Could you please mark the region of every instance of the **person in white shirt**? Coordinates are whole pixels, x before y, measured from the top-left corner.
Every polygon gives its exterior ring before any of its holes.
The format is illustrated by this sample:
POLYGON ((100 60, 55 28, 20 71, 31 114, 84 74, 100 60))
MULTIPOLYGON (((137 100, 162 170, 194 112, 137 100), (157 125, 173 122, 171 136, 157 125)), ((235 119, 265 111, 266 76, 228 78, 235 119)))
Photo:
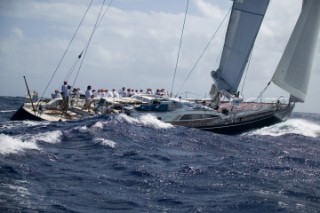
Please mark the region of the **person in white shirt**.
POLYGON ((67 81, 64 81, 64 83, 61 89, 62 99, 63 97, 62 107, 62 109, 65 113, 68 109, 69 105, 69 100, 71 87, 72 86, 68 85, 67 81))
POLYGON ((113 98, 114 97, 112 92, 107 89, 105 91, 106 93, 106 97, 109 98, 113 98))
POLYGON ((119 95, 122 97, 127 97, 126 88, 124 87, 122 87, 122 90, 119 90, 119 95))
POLYGON ((87 89, 85 93, 85 109, 86 107, 89 111, 90 109, 90 102, 91 104, 93 94, 91 90, 91 86, 89 86, 91 85, 87 86, 87 89))
POLYGON ((67 89, 68 85, 67 81, 64 81, 64 83, 62 87, 61 88, 61 94, 63 98, 64 99, 68 93, 68 87, 67 89))
POLYGON ((113 97, 118 98, 120 97, 119 93, 114 89, 112 89, 113 97))
POLYGON ((99 89, 95 97, 98 98, 103 98, 104 96, 104 90, 103 89, 99 89))
POLYGON ((71 91, 71 87, 69 84, 67 87, 67 90, 65 94, 63 95, 65 95, 64 102, 64 111, 66 112, 68 110, 69 106, 70 96, 71 91))
POLYGON ((59 90, 56 89, 54 94, 52 94, 52 98, 54 99, 58 98, 62 98, 62 96, 59 91, 59 90))

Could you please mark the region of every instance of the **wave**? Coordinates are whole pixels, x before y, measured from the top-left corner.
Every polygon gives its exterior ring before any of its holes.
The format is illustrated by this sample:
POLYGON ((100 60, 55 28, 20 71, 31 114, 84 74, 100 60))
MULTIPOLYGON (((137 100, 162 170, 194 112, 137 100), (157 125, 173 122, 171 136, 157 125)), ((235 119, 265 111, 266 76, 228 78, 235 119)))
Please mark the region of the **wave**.
POLYGON ((48 121, 34 121, 26 120, 24 121, 12 121, 4 123, 0 123, 0 130, 3 129, 17 129, 21 127, 29 127, 42 126, 46 126, 50 125, 50 122, 48 121))
POLYGON ((0 134, 0 154, 5 155, 9 154, 13 154, 18 153, 27 149, 34 149, 38 150, 40 149, 37 144, 31 141, 24 141, 21 139, 17 137, 14 137, 3 134, 0 134))
POLYGON ((116 119, 117 119, 120 121, 125 121, 130 124, 140 125, 153 128, 156 129, 165 129, 174 128, 174 126, 172 124, 166 123, 158 119, 153 115, 149 114, 143 115, 137 118, 130 117, 124 114, 120 114, 116 119))
POLYGON ((47 132, 41 133, 40 133, 33 135, 27 134, 14 136, 10 136, 2 133, 0 135, 0 154, 6 155, 9 154, 14 154, 22 152, 25 150, 29 149, 33 149, 40 150, 40 147, 38 146, 38 142, 50 143, 53 144, 61 142, 62 132, 58 130, 54 131, 47 132))
POLYGON ((96 122, 91 128, 96 129, 103 129, 103 127, 104 123, 99 121, 100 122, 96 122))
POLYGON ((37 121, 25 120, 21 122, 23 123, 22 124, 25 126, 30 127, 42 125, 45 126, 50 124, 50 122, 48 121, 37 121))
POLYGON ((111 148, 115 148, 116 147, 116 143, 110 140, 102 138, 95 138, 93 141, 96 143, 98 143, 111 148))
POLYGON ((63 133, 59 130, 55 130, 57 131, 53 131, 42 133, 37 134, 33 136, 32 135, 32 139, 36 141, 42 141, 42 142, 54 144, 59 143, 61 142, 61 138, 63 133))
POLYGON ((22 127, 28 127, 43 126, 47 126, 51 123, 47 121, 31 121, 27 120, 25 121, 12 121, 0 123, 0 130, 17 129, 21 128, 22 127))
MULTIPOLYGON (((8 184, 7 187, 13 191, 17 193, 22 197, 25 197, 31 195, 31 194, 27 188, 25 187, 16 185, 8 184)), ((19 181, 15 181, 17 182, 19 181)), ((18 184, 20 183, 16 183, 18 184)))
POLYGON ((249 135, 268 135, 278 137, 276 136, 281 136, 287 134, 295 134, 302 135, 307 137, 311 137, 315 138, 320 137, 320 125, 303 119, 289 119, 289 120, 274 125, 269 127, 265 127, 261 129, 250 132, 249 135))
POLYGON ((17 111, 18 110, 0 110, 0 113, 9 113, 17 111))

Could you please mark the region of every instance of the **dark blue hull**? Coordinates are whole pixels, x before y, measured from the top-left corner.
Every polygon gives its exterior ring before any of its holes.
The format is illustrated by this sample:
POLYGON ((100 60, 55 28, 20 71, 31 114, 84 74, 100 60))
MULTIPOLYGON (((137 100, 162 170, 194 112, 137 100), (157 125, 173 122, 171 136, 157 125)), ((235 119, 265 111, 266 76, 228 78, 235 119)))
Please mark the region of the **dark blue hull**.
POLYGON ((280 111, 274 111, 257 115, 249 119, 245 120, 240 118, 239 120, 233 123, 209 126, 202 126, 194 127, 204 130, 211 131, 222 134, 233 135, 242 133, 250 130, 257 129, 265 127, 270 126, 283 121, 287 119, 291 114, 294 107, 295 106, 288 106, 287 108, 283 109, 280 111))
POLYGON ((30 120, 39 121, 43 121, 43 119, 31 113, 30 113, 23 108, 24 105, 22 105, 13 115, 10 119, 11 120, 30 120))
POLYGON ((248 110, 248 113, 245 113, 247 110, 233 112, 229 111, 227 116, 225 118, 221 118, 217 120, 217 118, 208 119, 208 118, 203 119, 181 120, 169 122, 174 125, 178 125, 193 128, 224 134, 233 135, 238 134, 254 129, 270 126, 285 120, 290 116, 294 107, 294 104, 289 104, 287 105, 280 105, 277 107, 270 107, 269 110, 248 110))

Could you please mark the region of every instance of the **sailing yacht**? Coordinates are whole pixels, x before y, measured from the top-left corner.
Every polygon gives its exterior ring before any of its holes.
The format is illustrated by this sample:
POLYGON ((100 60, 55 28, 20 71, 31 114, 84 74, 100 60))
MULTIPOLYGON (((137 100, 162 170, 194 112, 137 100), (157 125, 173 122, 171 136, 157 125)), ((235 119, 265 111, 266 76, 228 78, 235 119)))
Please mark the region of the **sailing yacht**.
POLYGON ((304 102, 306 96, 319 29, 320 15, 320 1, 316 0, 303 0, 302 9, 300 15, 271 81, 268 84, 272 82, 290 94, 289 102, 280 97, 271 103, 261 102, 245 102, 240 98, 229 94, 236 94, 255 41, 263 19, 269 4, 269 0, 234 0, 231 13, 221 58, 219 68, 211 73, 214 82, 210 93, 214 97, 209 101, 203 101, 199 104, 194 102, 177 99, 168 99, 156 97, 146 106, 129 110, 128 113, 137 116, 147 112, 153 114, 159 119, 172 124, 212 131, 225 134, 237 134, 255 128, 265 127, 287 119, 293 110, 296 102, 304 102), (229 101, 220 103, 218 108, 209 107, 222 94, 231 97, 229 101))
MULTIPOLYGON (((252 101, 244 101, 239 97, 229 94, 236 94, 253 47, 270 0, 234 0, 219 66, 217 70, 210 72, 214 83, 211 89, 212 98, 208 100, 186 100, 179 98, 171 98, 154 95, 137 95, 127 99, 105 100, 116 105, 129 115, 136 117, 145 114, 152 114, 162 121, 178 125, 212 131, 225 134, 237 134, 252 129, 271 125, 284 120, 289 117, 297 102, 304 102, 306 96, 319 29, 320 15, 320 0, 303 0, 302 9, 300 15, 280 61, 271 80, 268 84, 274 83, 291 95, 288 102, 281 97, 272 102, 252 101), (230 99, 227 101, 218 102, 222 95, 230 99)), ((24 104, 11 119, 51 120, 73 120, 92 115, 81 109, 83 102, 77 102, 67 114, 57 110, 61 104, 59 99, 53 99, 49 102, 40 104, 41 109, 36 109, 29 103, 24 104)))

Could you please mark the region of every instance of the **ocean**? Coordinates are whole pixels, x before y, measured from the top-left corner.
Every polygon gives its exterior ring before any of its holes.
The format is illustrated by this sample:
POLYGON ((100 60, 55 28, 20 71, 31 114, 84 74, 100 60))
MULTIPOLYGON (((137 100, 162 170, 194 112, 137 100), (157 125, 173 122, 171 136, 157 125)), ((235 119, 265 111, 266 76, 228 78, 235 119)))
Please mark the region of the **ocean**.
POLYGON ((144 116, 138 119, 131 118, 124 115, 117 115, 112 117, 100 116, 72 122, 54 122, 14 121, 9 120, 14 111, 23 103, 24 99, 17 97, 0 97, 0 212, 247 212, 320 212, 320 114, 304 113, 293 113, 292 117, 285 122, 239 135, 233 136, 222 135, 195 129, 174 126, 162 122, 151 116, 144 116))

